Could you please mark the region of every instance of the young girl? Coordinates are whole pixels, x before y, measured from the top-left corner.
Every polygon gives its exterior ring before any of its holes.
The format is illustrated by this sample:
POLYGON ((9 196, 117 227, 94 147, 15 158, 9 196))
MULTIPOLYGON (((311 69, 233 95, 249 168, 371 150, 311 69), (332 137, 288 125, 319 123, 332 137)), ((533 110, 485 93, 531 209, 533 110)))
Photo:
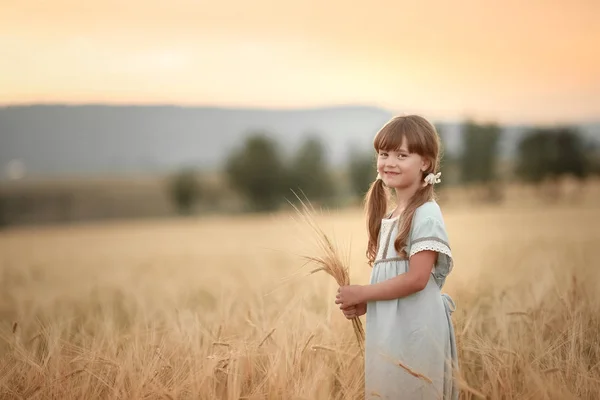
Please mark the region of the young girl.
POLYGON ((365 386, 367 399, 435 399, 458 400, 458 390, 452 373, 458 367, 455 339, 451 316, 455 307, 451 297, 441 293, 441 289, 454 264, 441 211, 434 198, 434 184, 440 182, 439 164, 440 142, 435 128, 422 117, 411 115, 397 117, 388 122, 375 136, 374 145, 377 155, 377 178, 366 195, 366 211, 369 237, 367 249, 367 257, 372 268, 370 285, 346 285, 338 290, 336 301, 348 319, 366 313, 365 386), (397 207, 389 214, 388 209, 386 187, 394 190, 397 207))

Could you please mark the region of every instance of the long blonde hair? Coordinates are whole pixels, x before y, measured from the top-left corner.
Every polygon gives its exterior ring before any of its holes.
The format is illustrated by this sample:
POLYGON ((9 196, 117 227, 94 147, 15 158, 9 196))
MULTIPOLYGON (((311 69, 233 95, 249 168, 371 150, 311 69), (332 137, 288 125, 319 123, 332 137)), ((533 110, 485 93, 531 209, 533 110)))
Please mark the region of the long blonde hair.
MULTIPOLYGON (((429 161, 429 167, 422 175, 422 180, 430 173, 437 173, 440 163, 441 144, 439 136, 434 126, 424 118, 416 115, 396 116, 383 126, 374 138, 374 147, 377 154, 380 150, 391 151, 399 149, 405 138, 409 153, 416 153, 429 161)), ((365 208, 368 232, 368 244, 366 254, 370 265, 372 266, 376 257, 381 221, 385 216, 387 211, 389 194, 382 180, 377 178, 371 185, 365 197, 365 208)), ((409 238, 412 222, 416 209, 426 202, 435 199, 434 185, 426 185, 418 189, 400 216, 398 235, 394 242, 394 246, 400 257, 404 259, 408 258, 405 247, 409 238)))

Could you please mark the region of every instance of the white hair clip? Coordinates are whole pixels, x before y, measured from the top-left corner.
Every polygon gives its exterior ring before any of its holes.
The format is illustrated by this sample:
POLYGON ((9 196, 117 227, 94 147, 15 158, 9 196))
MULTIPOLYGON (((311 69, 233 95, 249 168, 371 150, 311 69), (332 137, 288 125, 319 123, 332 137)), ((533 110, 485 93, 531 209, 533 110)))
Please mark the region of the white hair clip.
POLYGON ((377 180, 382 179, 381 175, 382 174, 378 173, 376 179, 377 180))
POLYGON ((438 174, 429 173, 424 179, 424 181, 428 186, 429 184, 433 185, 437 183, 440 183, 441 181, 440 176, 441 178, 441 172, 436 173, 438 174))

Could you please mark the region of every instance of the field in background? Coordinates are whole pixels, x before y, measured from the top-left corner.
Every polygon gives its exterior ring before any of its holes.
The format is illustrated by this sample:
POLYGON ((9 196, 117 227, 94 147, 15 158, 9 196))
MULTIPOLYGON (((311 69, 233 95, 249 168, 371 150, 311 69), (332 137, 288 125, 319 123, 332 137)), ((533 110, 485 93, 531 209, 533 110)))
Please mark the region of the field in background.
MULTIPOLYGON (((7 226, 68 224, 90 221, 155 218, 167 218, 176 215, 177 211, 169 192, 170 181, 168 177, 155 175, 123 178, 98 177, 93 179, 76 178, 55 180, 41 180, 29 179, 21 181, 0 182, 0 228, 7 226)), ((600 200, 600 178, 592 177, 582 182, 566 177, 557 182, 542 184, 538 186, 526 185, 504 177, 496 186, 494 205, 508 206, 541 205, 560 203, 568 206, 597 204, 600 200)), ((231 189, 219 173, 204 175, 203 196, 192 211, 195 215, 218 214, 237 214, 246 210, 247 202, 231 189)), ((446 207, 469 207, 484 204, 490 200, 489 192, 485 187, 447 184, 453 180, 446 175, 444 187, 439 190, 441 203, 446 207)), ((352 194, 347 180, 344 171, 334 171, 339 190, 333 208, 343 208, 357 206, 361 201, 352 194)), ((290 190, 288 199, 294 199, 294 195, 290 190)), ((451 169, 447 175, 457 175, 451 169)), ((283 209, 287 203, 282 199, 283 209)))
MULTIPOLYGON (((213 217, 58 227, 11 229, 0 233, 0 398, 303 399, 356 399, 362 388, 362 360, 349 323, 333 303, 336 287, 329 275, 309 275, 298 254, 313 253, 309 233, 286 213, 265 216, 213 217)), ((457 334, 464 398, 517 399, 596 399, 600 391, 600 304, 598 254, 600 209, 585 201, 578 206, 524 206, 516 202, 504 207, 467 208, 458 203, 446 209, 445 216, 456 266, 445 287, 458 306, 453 318, 457 334)), ((323 228, 335 237, 341 249, 350 249, 353 282, 367 283, 370 268, 364 262, 365 237, 362 214, 354 209, 325 214, 319 221, 323 228)))

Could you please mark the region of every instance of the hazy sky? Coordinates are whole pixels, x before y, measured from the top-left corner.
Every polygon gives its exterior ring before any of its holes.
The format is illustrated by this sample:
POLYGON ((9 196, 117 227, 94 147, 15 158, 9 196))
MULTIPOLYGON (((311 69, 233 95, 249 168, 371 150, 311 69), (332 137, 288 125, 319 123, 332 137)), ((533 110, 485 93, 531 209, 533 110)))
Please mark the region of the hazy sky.
POLYGON ((396 112, 419 112, 435 118, 459 118, 467 116, 504 121, 554 121, 600 119, 600 0, 462 1, 355 1, 213 0, 0 0, 0 104, 47 102, 90 103, 161 103, 288 108, 343 104, 380 105, 396 112))

